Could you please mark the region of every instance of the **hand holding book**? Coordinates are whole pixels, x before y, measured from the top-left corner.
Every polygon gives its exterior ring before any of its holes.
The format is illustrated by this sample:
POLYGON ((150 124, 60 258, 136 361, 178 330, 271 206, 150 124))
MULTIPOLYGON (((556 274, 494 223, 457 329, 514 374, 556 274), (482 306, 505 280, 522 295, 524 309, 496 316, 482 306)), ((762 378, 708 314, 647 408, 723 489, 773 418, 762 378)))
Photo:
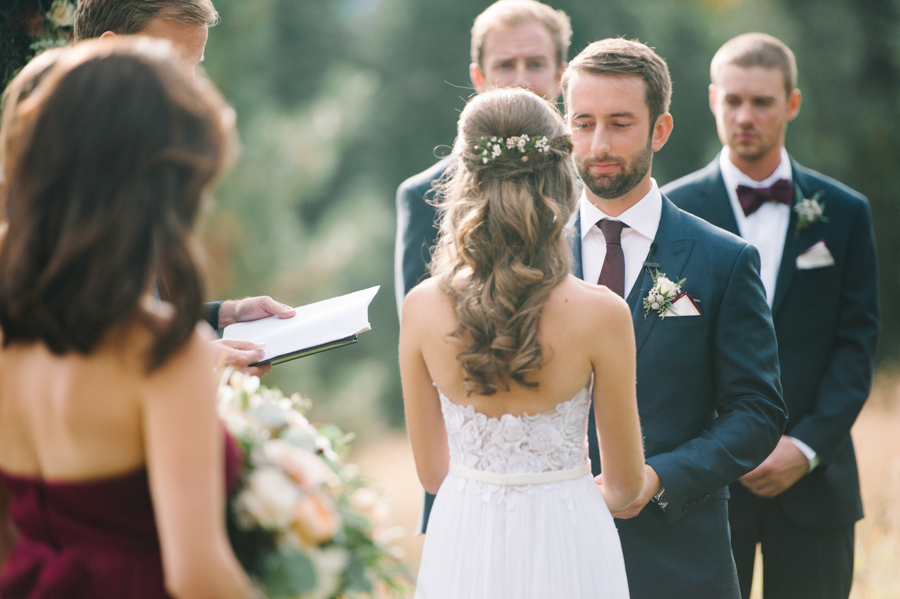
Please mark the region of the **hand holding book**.
POLYGON ((368 319, 368 307, 380 287, 371 288, 307 305, 295 308, 296 313, 292 318, 282 319, 271 317, 255 321, 238 323, 225 327, 223 338, 244 340, 265 343, 265 358, 253 365, 276 364, 356 342, 358 334, 371 329, 368 319))

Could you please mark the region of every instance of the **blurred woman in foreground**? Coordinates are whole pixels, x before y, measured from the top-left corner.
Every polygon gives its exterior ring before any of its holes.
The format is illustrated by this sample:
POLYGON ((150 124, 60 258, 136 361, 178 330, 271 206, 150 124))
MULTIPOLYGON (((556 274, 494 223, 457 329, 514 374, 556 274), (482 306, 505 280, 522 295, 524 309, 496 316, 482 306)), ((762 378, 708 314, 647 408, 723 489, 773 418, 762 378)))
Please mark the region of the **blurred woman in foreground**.
POLYGON ((194 82, 172 62, 167 43, 144 38, 85 43, 61 53, 37 76, 27 69, 12 83, 5 102, 0 149, 3 174, 0 193, 6 229, 0 241, 0 526, 6 533, 10 516, 16 533, 0 535, 0 598, 62 598, 249 597, 250 586, 229 546, 224 523, 226 479, 235 479, 240 459, 216 416, 213 359, 206 332, 195 328, 202 311, 202 285, 193 254, 193 230, 205 196, 227 163, 233 148, 233 114, 208 81, 194 82), (157 284, 163 301, 153 297, 157 284))

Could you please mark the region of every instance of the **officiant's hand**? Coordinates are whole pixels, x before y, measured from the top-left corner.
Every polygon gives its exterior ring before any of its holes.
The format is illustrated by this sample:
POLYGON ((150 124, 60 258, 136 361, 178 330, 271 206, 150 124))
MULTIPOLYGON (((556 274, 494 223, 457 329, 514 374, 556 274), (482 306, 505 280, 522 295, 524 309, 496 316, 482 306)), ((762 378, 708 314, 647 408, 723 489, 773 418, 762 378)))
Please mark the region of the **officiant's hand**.
POLYGON ((271 370, 272 364, 251 367, 250 365, 265 359, 264 344, 244 340, 230 339, 218 339, 211 342, 215 349, 220 354, 217 363, 217 372, 229 365, 240 369, 243 373, 256 376, 261 376, 271 370))
POLYGON ((792 486, 809 471, 809 461, 788 436, 782 436, 773 452, 754 470, 739 479, 742 484, 755 495, 766 498, 774 497, 780 494, 792 486))
MULTIPOLYGON (((649 464, 645 464, 645 481, 643 489, 639 496, 630 505, 623 509, 619 510, 611 510, 611 514, 614 518, 623 519, 629 519, 637 516, 656 494, 661 490, 662 486, 661 480, 656 472, 649 464)), ((594 478, 603 493, 602 478, 602 474, 594 478)))
MULTIPOLYGON (((254 321, 271 316, 277 316, 281 318, 289 318, 295 316, 295 310, 289 306, 276 301, 268 296, 259 296, 236 300, 229 300, 222 303, 219 308, 218 319, 218 327, 222 328, 238 322, 254 321)), ((253 367, 248 366, 265 358, 265 353, 263 349, 264 345, 248 341, 229 339, 221 339, 213 342, 223 357, 220 363, 224 366, 233 366, 239 368, 246 374, 260 376, 268 372, 271 368, 271 364, 253 367)))
POLYGON ((219 308, 218 319, 218 329, 240 322, 254 321, 274 315, 280 318, 289 318, 295 316, 295 310, 289 306, 276 301, 268 296, 258 296, 236 300, 229 300, 222 303, 219 308))

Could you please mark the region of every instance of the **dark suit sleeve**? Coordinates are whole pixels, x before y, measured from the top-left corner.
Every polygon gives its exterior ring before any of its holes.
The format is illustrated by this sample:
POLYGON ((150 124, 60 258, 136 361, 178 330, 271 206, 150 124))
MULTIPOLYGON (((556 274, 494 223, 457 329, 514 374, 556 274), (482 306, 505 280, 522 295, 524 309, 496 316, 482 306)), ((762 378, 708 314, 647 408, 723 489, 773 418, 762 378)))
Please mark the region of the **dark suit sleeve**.
POLYGON ((222 303, 223 302, 210 302, 205 304, 204 305, 204 320, 214 329, 219 329, 218 322, 219 309, 222 303))
POLYGON ((760 464, 774 449, 785 427, 787 415, 782 396, 775 333, 763 286, 759 276, 759 255, 755 248, 747 244, 739 254, 728 278, 710 338, 717 418, 698 436, 668 452, 651 457, 648 462, 658 474, 667 492, 668 504, 664 521, 672 523, 760 464))
POLYGON ((397 232, 395 250, 395 290, 397 305, 399 312, 404 297, 412 288, 428 276, 428 264, 437 234, 437 229, 435 225, 436 210, 426 199, 426 193, 430 198, 431 180, 426 183, 414 186, 401 185, 397 193, 396 205, 397 211, 397 232))
POLYGON ((840 448, 849 437, 851 428, 869 394, 874 368, 874 357, 880 326, 877 290, 877 260, 870 212, 868 203, 861 203, 849 245, 840 297, 840 304, 837 330, 827 369, 818 386, 814 409, 793 426, 789 434, 809 445, 826 465, 835 459, 840 448))

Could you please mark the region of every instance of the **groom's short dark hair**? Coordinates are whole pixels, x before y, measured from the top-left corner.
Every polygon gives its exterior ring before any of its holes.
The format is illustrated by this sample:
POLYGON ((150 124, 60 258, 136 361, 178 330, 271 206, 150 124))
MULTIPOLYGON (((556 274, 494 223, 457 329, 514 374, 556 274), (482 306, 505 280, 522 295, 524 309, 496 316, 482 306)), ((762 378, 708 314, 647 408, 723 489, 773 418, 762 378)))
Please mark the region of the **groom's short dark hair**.
POLYGON ((77 7, 74 31, 76 41, 100 37, 106 30, 119 34, 138 34, 153 18, 162 18, 186 25, 211 26, 218 22, 218 14, 210 0, 80 0, 77 7))
POLYGON ((733 38, 727 42, 717 51, 712 60, 710 70, 711 82, 715 84, 718 70, 722 66, 730 64, 743 68, 761 67, 768 69, 779 69, 783 74, 786 91, 788 95, 796 88, 797 76, 797 69, 795 56, 788 46, 778 39, 770 35, 762 33, 746 33, 733 38))
POLYGON ((650 48, 642 43, 618 38, 611 38, 594 42, 581 51, 569 64, 562 78, 561 83, 564 102, 568 102, 567 90, 572 77, 577 73, 587 73, 599 75, 637 76, 645 82, 645 100, 649 109, 651 132, 658 117, 668 111, 671 99, 671 79, 666 62, 650 48))

